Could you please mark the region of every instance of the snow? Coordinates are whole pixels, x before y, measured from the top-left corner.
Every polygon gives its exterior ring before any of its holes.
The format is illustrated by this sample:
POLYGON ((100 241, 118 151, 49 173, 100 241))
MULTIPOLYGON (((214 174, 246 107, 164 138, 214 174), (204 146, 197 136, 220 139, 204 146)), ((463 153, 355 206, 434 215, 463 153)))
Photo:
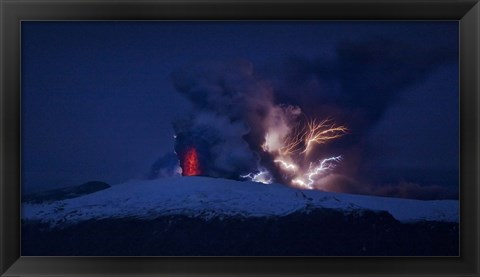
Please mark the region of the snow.
POLYGON ((341 210, 346 212, 363 209, 389 212, 393 217, 402 222, 412 222, 425 220, 434 221, 459 222, 459 202, 455 200, 437 200, 427 201, 335 193, 312 190, 301 190, 292 188, 279 184, 265 184, 247 181, 243 182, 231 180, 202 177, 171 177, 153 180, 137 180, 115 185, 110 188, 75 198, 48 203, 36 204, 24 203, 22 207, 22 216, 24 220, 38 220, 52 225, 61 224, 70 224, 85 220, 96 219, 133 217, 138 218, 154 218, 165 215, 184 215, 209 219, 213 217, 222 217, 236 215, 251 217, 274 216, 281 216, 311 208, 329 208, 341 210))

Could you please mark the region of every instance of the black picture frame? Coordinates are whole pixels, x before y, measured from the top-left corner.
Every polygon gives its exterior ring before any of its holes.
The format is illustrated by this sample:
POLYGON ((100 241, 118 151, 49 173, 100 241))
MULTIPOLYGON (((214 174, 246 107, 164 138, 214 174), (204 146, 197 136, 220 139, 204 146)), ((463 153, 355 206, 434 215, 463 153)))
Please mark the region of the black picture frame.
POLYGON ((301 1, 289 0, 138 0, 0 0, 1 27, 0 160, 0 195, 1 199, 0 216, 0 276, 119 276, 135 276, 152 275, 171 276, 202 275, 255 276, 259 275, 310 276, 479 276, 479 240, 480 193, 479 186, 479 139, 480 13, 479 0, 330 0, 301 1), (460 20, 460 140, 461 145, 460 168, 460 257, 455 257, 290 257, 73 257, 20 257, 20 26, 22 20, 173 20, 183 20, 438 20, 460 20))

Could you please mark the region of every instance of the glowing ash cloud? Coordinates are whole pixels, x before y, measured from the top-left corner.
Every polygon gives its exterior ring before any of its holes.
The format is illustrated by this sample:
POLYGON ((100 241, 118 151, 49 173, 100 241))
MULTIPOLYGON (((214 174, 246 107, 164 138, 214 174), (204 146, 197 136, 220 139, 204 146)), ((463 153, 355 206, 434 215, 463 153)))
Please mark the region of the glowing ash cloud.
POLYGON ((245 175, 241 175, 240 177, 246 179, 248 179, 254 182, 257 182, 267 184, 271 184, 273 180, 271 179, 273 179, 271 175, 267 170, 263 169, 256 173, 249 173, 245 175))
POLYGON ((335 124, 332 119, 326 119, 321 121, 313 120, 300 121, 284 120, 288 113, 277 113, 277 116, 284 116, 276 121, 283 123, 274 128, 269 128, 265 136, 265 141, 262 146, 263 151, 270 153, 274 158, 273 163, 278 164, 278 168, 283 174, 283 178, 289 182, 292 186, 304 189, 315 189, 315 182, 324 177, 341 161, 342 157, 337 156, 321 159, 316 163, 312 162, 311 152, 315 146, 325 144, 344 135, 348 129, 344 126, 335 124))
POLYGON ((236 179, 247 179, 255 182, 268 183, 277 182, 299 187, 311 189, 340 161, 338 157, 326 157, 314 149, 344 135, 347 131, 346 127, 337 124, 331 119, 317 120, 318 113, 313 111, 314 119, 309 120, 299 106, 279 103, 280 99, 275 98, 276 91, 269 80, 265 80, 256 75, 250 62, 241 61, 233 64, 215 64, 184 68, 173 75, 177 90, 193 103, 192 112, 179 117, 173 124, 175 135, 175 151, 181 154, 180 160, 184 175, 194 175, 201 174, 205 176, 236 179), (189 147, 194 147, 196 152, 189 152, 189 147))
MULTIPOLYGON (((335 124, 332 119, 328 119, 320 121, 313 120, 309 120, 302 124, 302 122, 294 122, 289 124, 294 126, 289 128, 288 120, 285 119, 289 112, 279 113, 277 112, 276 122, 279 123, 274 127, 269 128, 265 136, 265 140, 261 147, 265 152, 269 153, 274 157, 273 162, 278 165, 278 169, 282 172, 284 180, 287 180, 291 186, 303 189, 315 189, 315 182, 324 177, 341 161, 342 156, 336 156, 322 159, 315 163, 311 162, 309 154, 315 145, 320 145, 342 136, 349 130, 343 126, 335 124)), ((253 181, 265 183, 271 183, 273 179, 267 170, 261 170, 257 173, 251 173, 239 176, 242 178, 247 178, 253 181)))
POLYGON ((267 131, 265 137, 265 141, 263 145, 262 144, 262 149, 267 152, 271 152, 282 151, 282 148, 284 148, 286 139, 292 132, 292 127, 291 129, 292 122, 295 122, 297 118, 301 113, 301 109, 299 107, 291 106, 281 106, 274 106, 270 107, 270 111, 265 121, 265 127, 267 131))
POLYGON ((349 130, 345 127, 340 125, 336 125, 331 119, 327 119, 319 122, 315 120, 311 120, 306 123, 306 127, 299 124, 293 128, 282 128, 290 131, 287 133, 280 133, 275 130, 269 130, 265 137, 265 142, 262 146, 263 150, 271 153, 278 151, 279 155, 285 156, 294 154, 298 152, 301 154, 308 154, 312 149, 314 144, 324 144, 331 140, 341 137, 349 130))

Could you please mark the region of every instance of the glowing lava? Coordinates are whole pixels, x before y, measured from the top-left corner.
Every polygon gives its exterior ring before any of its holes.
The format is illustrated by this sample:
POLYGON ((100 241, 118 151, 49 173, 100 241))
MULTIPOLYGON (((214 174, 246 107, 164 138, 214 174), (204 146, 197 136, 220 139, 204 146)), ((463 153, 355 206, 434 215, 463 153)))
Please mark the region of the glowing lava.
POLYGON ((182 170, 182 175, 185 176, 192 176, 199 175, 201 174, 199 162, 198 158, 198 154, 195 148, 192 147, 187 150, 183 160, 182 170))

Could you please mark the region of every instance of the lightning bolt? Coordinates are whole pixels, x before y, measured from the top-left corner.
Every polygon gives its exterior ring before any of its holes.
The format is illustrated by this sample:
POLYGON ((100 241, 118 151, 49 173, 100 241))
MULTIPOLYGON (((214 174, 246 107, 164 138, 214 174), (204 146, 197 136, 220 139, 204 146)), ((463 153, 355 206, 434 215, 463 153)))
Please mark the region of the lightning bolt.
POLYGON ((341 162, 342 156, 335 156, 337 157, 332 157, 321 160, 318 166, 313 167, 311 163, 309 169, 305 175, 305 179, 300 178, 296 178, 292 180, 291 184, 301 187, 299 188, 314 189, 313 185, 316 178, 327 172, 335 167, 335 163, 341 162))
POLYGON ((285 169, 289 170, 296 171, 298 167, 294 164, 292 163, 288 163, 282 160, 276 159, 278 160, 274 160, 275 163, 280 163, 285 169))
MULTIPOLYGON (((321 121, 305 117, 305 121, 298 122, 289 128, 288 133, 284 134, 286 130, 272 128, 266 133, 264 142, 261 146, 263 151, 271 153, 274 158, 273 162, 279 164, 279 168, 285 173, 284 177, 290 179, 290 185, 303 189, 315 189, 314 185, 317 180, 333 169, 343 156, 336 156, 324 159, 314 163, 310 162, 309 167, 305 169, 303 165, 310 160, 309 154, 316 145, 326 144, 330 141, 340 137, 347 133, 348 129, 344 126, 336 124, 332 119, 328 118, 321 121)), ((258 172, 240 176, 255 182, 271 183, 273 179, 269 172, 263 169, 258 172)))
POLYGON ((303 180, 296 178, 298 179, 293 179, 292 182, 293 185, 297 185, 301 188, 312 189, 312 187, 307 185, 303 180))
POLYGON ((339 162, 342 158, 342 156, 336 156, 338 157, 333 157, 322 160, 319 166, 310 169, 308 173, 306 174, 308 181, 307 186, 311 187, 313 185, 314 181, 314 177, 321 174, 326 172, 326 171, 335 167, 335 164, 332 162, 339 162))
POLYGON ((307 131, 304 136, 305 148, 301 153, 308 154, 310 151, 314 143, 319 144, 323 144, 333 139, 338 138, 342 136, 346 133, 348 129, 343 126, 338 126, 333 123, 331 119, 327 119, 317 123, 317 120, 312 120, 307 123, 307 131))
POLYGON ((241 178, 248 179, 254 182, 258 182, 266 184, 271 184, 272 182, 272 178, 270 174, 267 170, 263 169, 256 173, 249 173, 245 175, 240 175, 241 178))
POLYGON ((299 146, 303 143, 305 135, 305 127, 300 127, 298 124, 292 131, 290 134, 285 137, 284 146, 280 148, 279 153, 279 154, 284 156, 292 154, 299 151, 299 146))

